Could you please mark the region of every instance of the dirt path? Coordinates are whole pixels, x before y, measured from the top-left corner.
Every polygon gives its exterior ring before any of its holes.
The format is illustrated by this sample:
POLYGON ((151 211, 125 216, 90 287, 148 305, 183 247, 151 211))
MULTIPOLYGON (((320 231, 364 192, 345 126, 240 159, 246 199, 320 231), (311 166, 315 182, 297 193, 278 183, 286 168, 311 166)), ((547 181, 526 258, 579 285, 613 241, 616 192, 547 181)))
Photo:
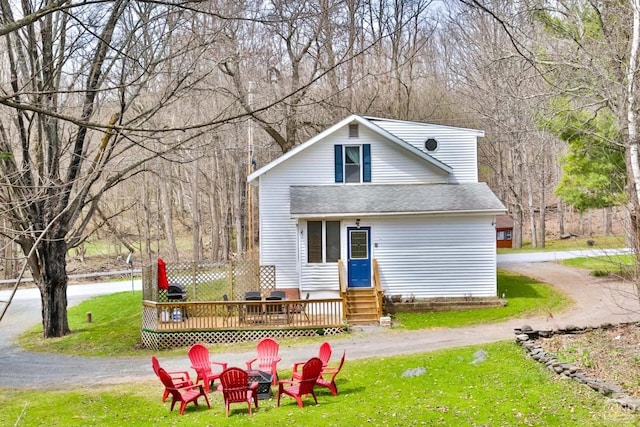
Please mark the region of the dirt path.
MULTIPOLYGON (((347 360, 378 356, 405 354, 512 339, 514 328, 527 324, 537 329, 552 329, 569 325, 582 326, 595 326, 609 322, 613 323, 640 320, 640 307, 635 294, 629 285, 607 279, 592 278, 586 271, 561 266, 555 263, 544 262, 540 263, 516 263, 500 266, 505 269, 514 271, 551 284, 571 296, 576 302, 573 307, 562 313, 549 313, 543 316, 513 320, 501 323, 464 328, 414 331, 404 331, 375 327, 363 328, 345 337, 330 337, 335 354, 341 354, 343 349, 347 351, 347 360)), ((9 345, 0 355, 0 387, 27 388, 52 388, 101 384, 114 384, 132 381, 155 381, 148 358, 92 358, 29 353, 14 345, 9 345)), ((288 366, 317 352, 317 344, 281 346, 282 366, 288 366)), ((218 353, 214 359, 228 362, 230 366, 241 366, 255 354, 251 351, 218 353)), ((161 360, 162 365, 170 370, 185 370, 189 365, 188 360, 186 356, 161 360)), ((6 333, 3 338, 10 338, 6 333)))

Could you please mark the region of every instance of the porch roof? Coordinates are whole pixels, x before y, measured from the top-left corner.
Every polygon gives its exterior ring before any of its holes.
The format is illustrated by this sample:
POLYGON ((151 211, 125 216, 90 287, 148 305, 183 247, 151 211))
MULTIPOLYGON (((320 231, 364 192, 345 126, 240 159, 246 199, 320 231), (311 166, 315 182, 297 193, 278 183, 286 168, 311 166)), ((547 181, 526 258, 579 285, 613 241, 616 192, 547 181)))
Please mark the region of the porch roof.
POLYGON ((292 217, 331 217, 354 216, 434 214, 441 213, 471 213, 500 214, 506 211, 503 204, 485 183, 465 183, 463 184, 410 184, 297 186, 290 187, 290 212, 292 217))

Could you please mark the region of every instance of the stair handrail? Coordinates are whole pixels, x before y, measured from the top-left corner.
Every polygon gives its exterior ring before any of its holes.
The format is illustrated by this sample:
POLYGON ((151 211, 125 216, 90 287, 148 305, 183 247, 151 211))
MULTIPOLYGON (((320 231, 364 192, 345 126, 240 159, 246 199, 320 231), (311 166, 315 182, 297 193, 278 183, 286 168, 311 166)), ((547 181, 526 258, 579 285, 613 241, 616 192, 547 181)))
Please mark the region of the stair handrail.
POLYGON ((381 286, 379 274, 379 267, 378 262, 375 257, 373 260, 373 281, 375 294, 377 313, 378 311, 378 317, 382 317, 383 311, 383 303, 384 291, 381 286))
POLYGON ((338 276, 339 282, 340 296, 342 300, 342 313, 343 321, 346 321, 347 317, 347 286, 345 278, 344 269, 345 268, 342 259, 338 259, 338 276))

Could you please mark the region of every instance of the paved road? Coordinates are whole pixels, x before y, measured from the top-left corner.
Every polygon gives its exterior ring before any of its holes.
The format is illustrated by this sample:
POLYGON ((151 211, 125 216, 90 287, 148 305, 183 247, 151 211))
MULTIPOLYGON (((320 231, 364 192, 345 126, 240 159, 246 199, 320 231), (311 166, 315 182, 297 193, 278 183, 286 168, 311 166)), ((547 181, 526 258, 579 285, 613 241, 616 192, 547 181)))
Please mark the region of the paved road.
MULTIPOLYGON (((553 284, 576 300, 574 307, 562 313, 549 313, 533 318, 519 319, 496 324, 464 328, 421 331, 404 331, 374 327, 360 329, 345 337, 330 338, 336 355, 345 349, 349 359, 423 352, 445 348, 493 342, 513 338, 513 329, 526 324, 539 329, 550 329, 569 325, 586 326, 640 320, 640 308, 636 294, 630 285, 605 279, 592 278, 582 270, 567 268, 551 262, 544 262, 547 258, 556 259, 567 254, 547 253, 544 258, 520 253, 518 257, 499 257, 500 266, 553 284)), ((155 381, 148 358, 92 358, 30 353, 12 343, 14 337, 40 320, 40 303, 38 291, 34 289, 19 290, 0 327, 0 387, 37 388, 55 388, 65 385, 81 386, 90 383, 114 384, 130 381, 155 381)), ((131 282, 69 286, 68 291, 69 304, 74 304, 92 295, 131 290, 131 282)), ((282 366, 291 366, 293 362, 309 357, 317 352, 317 344, 281 346, 282 366)), ((225 361, 231 365, 244 366, 244 362, 254 356, 252 352, 228 352, 217 354, 215 359, 225 361)), ((170 370, 186 369, 189 365, 188 358, 184 357, 164 358, 161 363, 170 370)), ((0 291, 0 300, 5 299, 7 291, 0 291)), ((140 289, 140 283, 136 282, 133 287, 140 289)))

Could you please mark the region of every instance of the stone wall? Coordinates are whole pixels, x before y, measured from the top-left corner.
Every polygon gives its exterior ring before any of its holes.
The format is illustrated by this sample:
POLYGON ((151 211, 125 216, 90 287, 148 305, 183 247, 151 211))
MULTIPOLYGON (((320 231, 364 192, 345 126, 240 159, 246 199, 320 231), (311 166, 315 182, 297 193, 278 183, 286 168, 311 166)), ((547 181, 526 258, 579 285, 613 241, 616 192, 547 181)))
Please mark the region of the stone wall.
MULTIPOLYGON (((540 363, 544 364, 549 370, 561 376, 575 380, 610 398, 623 407, 635 411, 640 410, 640 400, 626 394, 618 385, 610 384, 588 376, 582 372, 580 368, 570 363, 563 363, 558 360, 556 356, 545 351, 543 347, 541 338, 547 338, 557 334, 579 334, 598 329, 593 327, 578 328, 578 327, 569 326, 563 329, 551 330, 534 330, 529 325, 525 325, 520 328, 515 329, 516 339, 516 343, 523 347, 532 358, 540 363)), ((610 328, 614 326, 610 324, 604 324, 597 328, 610 328)))
POLYGON ((418 299, 416 298, 396 298, 393 296, 384 298, 384 313, 393 314, 401 312, 417 313, 439 311, 454 311, 474 309, 482 309, 486 308, 503 307, 507 305, 507 301, 499 298, 462 297, 458 298, 451 297, 418 299))

